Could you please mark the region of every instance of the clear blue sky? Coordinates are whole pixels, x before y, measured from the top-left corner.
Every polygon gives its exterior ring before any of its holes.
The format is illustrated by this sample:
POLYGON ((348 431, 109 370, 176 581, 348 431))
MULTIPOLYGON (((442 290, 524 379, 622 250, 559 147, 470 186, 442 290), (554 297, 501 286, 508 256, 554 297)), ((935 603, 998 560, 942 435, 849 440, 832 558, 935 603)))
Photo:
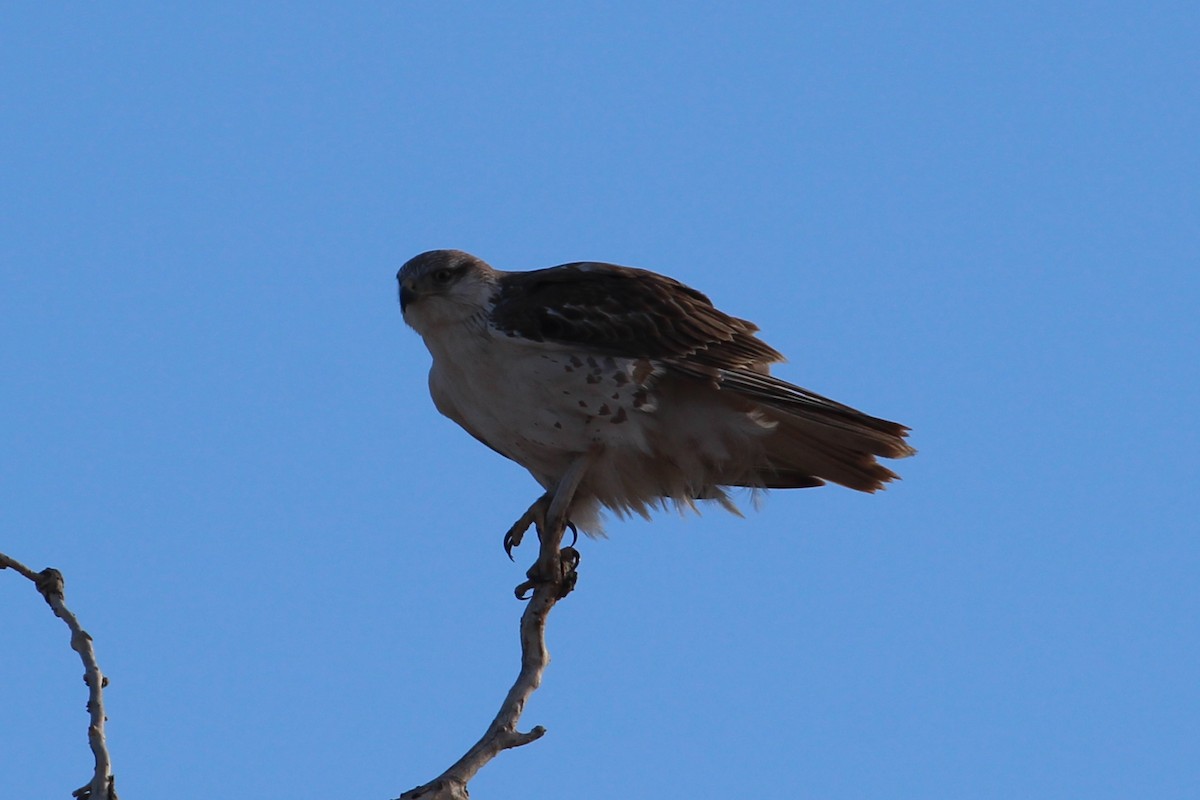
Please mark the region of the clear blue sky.
MULTIPOLYGON (((509 596, 533 553, 505 560, 500 535, 539 492, 532 479, 436 415, 424 386, 428 355, 398 314, 393 274, 413 253, 456 246, 512 270, 590 258, 652 268, 696 285, 790 356, 784 378, 911 426, 920 456, 900 464, 905 480, 875 497, 834 488, 772 494, 760 513, 612 522, 608 541, 584 541, 579 589, 550 618, 551 666, 522 723, 550 729, 543 741, 498 758, 471 784, 474 797, 1127 798, 1194 798, 1200 783, 1200 516, 1196 489, 1200 376, 1200 13, 1194 3, 602 4, 26 4, 3 11, 0 38, 0 549, 36 567, 58 566, 109 675, 110 742, 123 798, 386 798, 437 775, 484 730, 516 672, 518 603, 509 596)), ((0 793, 6 798, 64 797, 89 776, 80 667, 61 625, 22 579, 0 573, 0 793)))

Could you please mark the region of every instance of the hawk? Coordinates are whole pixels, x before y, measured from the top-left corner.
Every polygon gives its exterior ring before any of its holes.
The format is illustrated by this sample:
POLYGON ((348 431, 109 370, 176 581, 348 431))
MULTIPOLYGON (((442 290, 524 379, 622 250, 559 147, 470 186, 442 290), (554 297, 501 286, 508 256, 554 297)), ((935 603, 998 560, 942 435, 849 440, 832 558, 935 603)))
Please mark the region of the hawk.
POLYGON ((413 257, 398 272, 400 306, 405 322, 420 334, 433 359, 428 386, 437 409, 485 445, 526 468, 545 491, 504 537, 509 554, 531 524, 551 529, 571 525, 593 535, 601 532, 599 510, 643 515, 666 504, 694 508, 697 500, 712 500, 737 513, 727 493, 732 486, 754 490, 814 487, 830 482, 872 493, 898 476, 875 459, 911 456, 906 426, 868 415, 770 375, 770 367, 784 357, 757 337, 758 326, 719 311, 705 295, 669 277, 646 270, 594 262, 579 262, 526 272, 505 272, 459 250, 432 250, 413 257))

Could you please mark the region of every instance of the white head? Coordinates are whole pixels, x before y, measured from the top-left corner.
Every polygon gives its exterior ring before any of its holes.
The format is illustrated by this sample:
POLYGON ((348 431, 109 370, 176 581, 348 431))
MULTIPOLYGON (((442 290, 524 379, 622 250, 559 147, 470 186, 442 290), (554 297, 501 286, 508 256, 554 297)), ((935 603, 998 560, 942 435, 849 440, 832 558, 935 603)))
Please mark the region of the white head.
POLYGON ((402 313, 407 324, 423 335, 445 325, 460 325, 477 316, 486 308, 496 291, 497 271, 477 257, 458 250, 431 250, 416 256, 403 265, 397 275, 402 313))

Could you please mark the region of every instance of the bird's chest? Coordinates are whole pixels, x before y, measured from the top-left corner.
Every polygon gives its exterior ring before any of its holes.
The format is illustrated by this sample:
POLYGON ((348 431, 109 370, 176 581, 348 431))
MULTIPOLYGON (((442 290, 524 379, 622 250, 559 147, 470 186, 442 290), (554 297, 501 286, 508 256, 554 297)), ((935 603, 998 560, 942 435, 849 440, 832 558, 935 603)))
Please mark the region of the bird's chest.
POLYGON ((537 472, 553 472, 574 455, 595 446, 639 441, 653 403, 647 382, 653 370, 649 362, 576 353, 564 348, 500 336, 477 335, 427 343, 435 361, 430 374, 430 391, 439 410, 498 451, 537 472))

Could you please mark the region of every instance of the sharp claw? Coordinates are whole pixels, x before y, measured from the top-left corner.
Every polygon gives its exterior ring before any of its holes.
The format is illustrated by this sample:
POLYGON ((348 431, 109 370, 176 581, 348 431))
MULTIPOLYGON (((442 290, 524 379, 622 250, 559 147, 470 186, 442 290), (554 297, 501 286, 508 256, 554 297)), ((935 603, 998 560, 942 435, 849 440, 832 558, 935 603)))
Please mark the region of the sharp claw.
POLYGON ((520 545, 525 534, 531 525, 537 526, 540 539, 540 526, 544 524, 545 506, 549 503, 545 494, 529 508, 511 527, 505 534, 503 538, 504 549, 510 560, 515 560, 512 553, 513 549, 520 545))
POLYGON ((523 535, 523 531, 517 531, 515 527, 505 534, 503 541, 504 550, 511 561, 515 561, 513 554, 513 549, 520 545, 523 535))
POLYGON ((533 521, 529 512, 527 512, 506 532, 503 538, 503 547, 510 560, 515 560, 512 553, 513 549, 520 545, 529 526, 533 521))
POLYGON ((573 549, 575 544, 577 544, 578 540, 578 531, 575 525, 571 522, 567 521, 566 525, 571 531, 573 535, 572 543, 568 547, 573 549))

